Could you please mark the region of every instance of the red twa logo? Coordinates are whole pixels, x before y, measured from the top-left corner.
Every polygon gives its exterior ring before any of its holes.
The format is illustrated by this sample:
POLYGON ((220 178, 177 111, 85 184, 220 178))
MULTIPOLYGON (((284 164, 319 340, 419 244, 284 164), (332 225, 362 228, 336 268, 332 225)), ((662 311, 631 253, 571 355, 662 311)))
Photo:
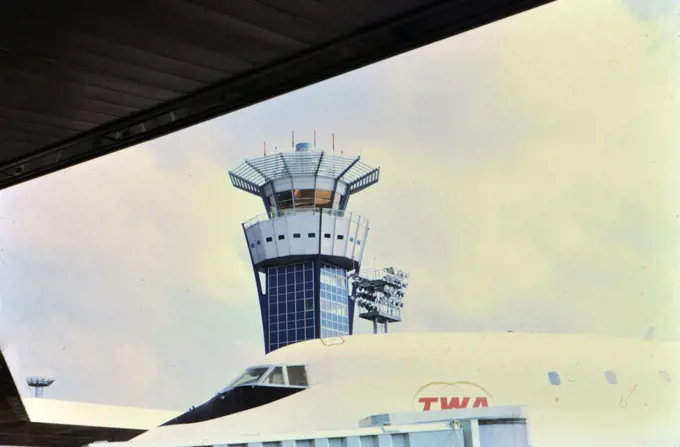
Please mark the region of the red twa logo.
POLYGON ((421 387, 416 393, 413 400, 413 407, 414 411, 430 411, 473 408, 488 407, 492 396, 482 387, 472 382, 434 382, 421 387))
MULTIPOLYGON (((462 398, 458 397, 453 397, 449 398, 445 397, 422 397, 418 399, 419 403, 423 404, 423 411, 430 411, 433 404, 438 403, 441 410, 457 409, 466 408, 470 408, 471 398, 467 396, 462 398)), ((485 397, 475 397, 471 408, 488 407, 488 399, 485 397)))

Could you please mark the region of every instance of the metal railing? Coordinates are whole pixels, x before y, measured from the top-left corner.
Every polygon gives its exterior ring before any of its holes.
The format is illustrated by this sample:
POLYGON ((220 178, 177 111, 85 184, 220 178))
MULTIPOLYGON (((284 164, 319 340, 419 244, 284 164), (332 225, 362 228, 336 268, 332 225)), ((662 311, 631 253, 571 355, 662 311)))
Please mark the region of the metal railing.
POLYGON ((349 217, 351 221, 361 225, 368 225, 368 220, 355 214, 342 210, 327 208, 289 208, 291 209, 278 210, 268 213, 264 213, 253 217, 244 222, 244 227, 247 229, 260 222, 267 220, 296 215, 325 215, 335 217, 349 217))

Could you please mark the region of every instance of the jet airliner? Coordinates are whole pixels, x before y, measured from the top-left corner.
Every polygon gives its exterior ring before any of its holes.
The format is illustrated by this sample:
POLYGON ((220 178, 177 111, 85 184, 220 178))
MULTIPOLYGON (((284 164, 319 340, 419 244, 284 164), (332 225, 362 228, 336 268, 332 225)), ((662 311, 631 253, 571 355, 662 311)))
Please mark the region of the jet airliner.
POLYGON ((643 446, 676 447, 680 444, 680 392, 674 380, 680 377, 680 346, 676 343, 580 335, 499 333, 392 333, 375 335, 361 335, 306 341, 287 346, 264 356, 262 363, 249 368, 238 378, 206 402, 156 428, 128 441, 131 446, 178 446, 215 445, 262 434, 309 433, 319 430, 357 428, 359 420, 374 414, 495 406, 525 406, 530 439, 533 446, 643 446))

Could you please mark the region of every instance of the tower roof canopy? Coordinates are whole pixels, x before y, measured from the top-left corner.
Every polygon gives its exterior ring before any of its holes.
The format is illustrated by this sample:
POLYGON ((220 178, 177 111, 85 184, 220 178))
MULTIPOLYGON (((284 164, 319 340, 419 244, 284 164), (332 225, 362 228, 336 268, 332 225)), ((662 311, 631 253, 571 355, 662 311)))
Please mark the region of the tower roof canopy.
POLYGON ((379 177, 379 168, 373 168, 360 161, 360 157, 353 158, 331 155, 318 151, 299 151, 288 153, 281 152, 246 161, 229 173, 234 186, 245 191, 259 195, 261 189, 265 184, 280 178, 292 178, 306 176, 317 176, 331 178, 346 182, 350 187, 350 192, 355 193, 377 182, 379 177))

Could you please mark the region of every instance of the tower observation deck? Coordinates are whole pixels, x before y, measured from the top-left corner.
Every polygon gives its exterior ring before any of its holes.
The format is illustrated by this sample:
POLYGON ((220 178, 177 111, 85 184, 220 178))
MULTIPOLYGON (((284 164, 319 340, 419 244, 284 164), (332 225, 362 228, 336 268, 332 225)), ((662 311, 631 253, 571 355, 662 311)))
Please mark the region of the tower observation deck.
POLYGON ((233 186, 262 198, 266 213, 249 220, 242 225, 247 243, 258 289, 266 353, 295 342, 312 339, 353 334, 354 301, 349 299, 348 280, 349 272, 359 272, 369 229, 368 220, 346 210, 351 196, 378 182, 380 168, 371 168, 356 158, 332 155, 316 150, 313 144, 304 142, 295 144, 295 152, 279 152, 246 161, 229 173, 233 186))

